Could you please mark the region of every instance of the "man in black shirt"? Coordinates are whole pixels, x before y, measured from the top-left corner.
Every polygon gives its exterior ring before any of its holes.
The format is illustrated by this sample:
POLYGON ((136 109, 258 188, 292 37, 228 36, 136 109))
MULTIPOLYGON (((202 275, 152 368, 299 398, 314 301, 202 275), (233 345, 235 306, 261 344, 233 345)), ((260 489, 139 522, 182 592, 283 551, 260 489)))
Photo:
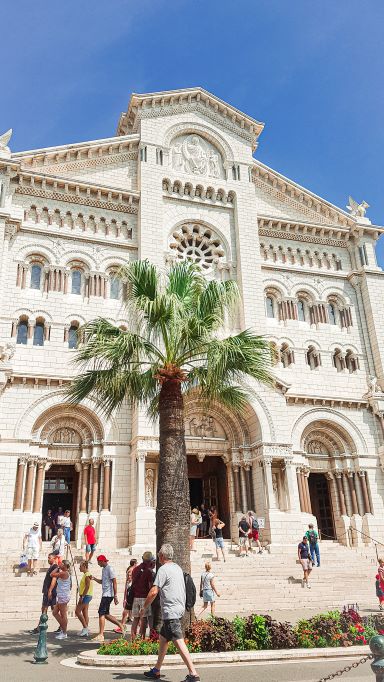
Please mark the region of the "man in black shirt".
POLYGON ((298 558, 302 566, 303 570, 303 575, 302 586, 305 587, 305 584, 309 590, 312 587, 309 583, 309 576, 311 572, 312 568, 312 564, 309 553, 309 549, 308 540, 306 536, 304 536, 302 541, 298 545, 298 558))
MULTIPOLYGON (((56 578, 52 577, 51 574, 53 571, 57 569, 56 556, 51 553, 48 556, 48 561, 49 567, 46 573, 43 584, 42 591, 43 597, 42 602, 41 613, 46 614, 49 607, 53 608, 56 603, 56 578), (48 593, 51 587, 53 584, 52 595, 51 599, 48 598, 48 593)), ((29 632, 32 634, 38 634, 40 628, 36 627, 29 632)))
POLYGON ((243 556, 243 551, 245 551, 245 556, 248 557, 248 535, 250 530, 250 526, 245 515, 241 519, 238 526, 239 530, 239 540, 240 552, 239 556, 243 556))

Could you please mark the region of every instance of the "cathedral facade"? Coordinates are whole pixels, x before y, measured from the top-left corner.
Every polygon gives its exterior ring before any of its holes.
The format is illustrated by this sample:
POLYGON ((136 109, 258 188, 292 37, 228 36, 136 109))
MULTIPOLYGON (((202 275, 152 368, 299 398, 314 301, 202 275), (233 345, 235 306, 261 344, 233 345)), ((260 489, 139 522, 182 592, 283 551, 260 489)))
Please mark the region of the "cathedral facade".
POLYGON ((255 509, 263 527, 263 540, 275 544, 297 541, 308 523, 315 522, 324 537, 358 545, 384 532, 384 345, 384 276, 376 261, 375 243, 382 231, 365 216, 366 205, 351 201, 348 211, 337 207, 257 160, 257 144, 264 125, 200 88, 131 96, 114 137, 12 154, 10 135, 0 137, 0 446, 2 545, 17 548, 26 529, 49 509, 70 508, 74 526, 72 538, 80 545, 86 518, 93 516, 104 548, 136 547, 154 543, 158 450, 158 433, 144 412, 126 407, 107 420, 90 399, 75 407, 66 404, 62 391, 76 371, 73 361, 78 341, 77 330, 84 322, 101 315, 123 329, 129 324, 117 271, 125 261, 147 258, 162 269, 179 258, 197 261, 207 277, 237 280, 243 300, 233 331, 249 327, 274 342, 276 386, 256 386, 246 413, 238 417, 213 404, 208 414, 193 397, 186 401, 185 418, 191 503, 215 505, 229 535, 235 537, 239 513, 255 509))

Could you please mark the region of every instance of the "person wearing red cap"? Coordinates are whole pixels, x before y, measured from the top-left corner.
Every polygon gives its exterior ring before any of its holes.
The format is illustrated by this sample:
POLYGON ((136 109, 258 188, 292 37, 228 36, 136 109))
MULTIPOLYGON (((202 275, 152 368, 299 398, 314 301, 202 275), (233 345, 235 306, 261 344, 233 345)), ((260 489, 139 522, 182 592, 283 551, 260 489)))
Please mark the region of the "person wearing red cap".
POLYGON ((110 566, 107 558, 104 554, 97 557, 97 562, 100 567, 102 567, 102 575, 101 579, 91 576, 91 579, 102 585, 102 595, 98 611, 99 617, 99 634, 92 640, 102 643, 104 642, 104 637, 105 621, 106 619, 121 628, 123 634, 124 634, 125 626, 114 617, 110 615, 110 606, 113 600, 116 605, 118 604, 117 589, 117 582, 114 569, 110 566))

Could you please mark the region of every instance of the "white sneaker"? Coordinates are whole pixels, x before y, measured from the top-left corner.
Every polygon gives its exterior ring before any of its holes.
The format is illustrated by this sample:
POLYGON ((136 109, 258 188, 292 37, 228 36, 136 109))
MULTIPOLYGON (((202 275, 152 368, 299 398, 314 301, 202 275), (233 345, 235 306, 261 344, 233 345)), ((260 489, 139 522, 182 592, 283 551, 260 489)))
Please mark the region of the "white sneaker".
POLYGON ((89 632, 88 628, 83 628, 79 634, 79 637, 84 637, 89 636, 89 632))
POLYGON ((310 589, 311 589, 311 585, 307 582, 307 588, 310 589))
POLYGON ((67 637, 67 633, 61 632, 60 633, 56 635, 56 639, 66 639, 67 637))

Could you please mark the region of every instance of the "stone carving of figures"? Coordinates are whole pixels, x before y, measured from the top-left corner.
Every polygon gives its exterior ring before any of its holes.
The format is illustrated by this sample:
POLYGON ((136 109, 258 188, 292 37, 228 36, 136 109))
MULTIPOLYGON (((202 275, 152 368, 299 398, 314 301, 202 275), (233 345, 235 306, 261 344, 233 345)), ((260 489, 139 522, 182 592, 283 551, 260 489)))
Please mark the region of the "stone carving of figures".
POLYGON ((150 468, 146 469, 145 482, 145 502, 147 507, 154 507, 154 470, 150 468))
POLYGON ((173 167, 175 170, 180 169, 182 168, 183 164, 182 152, 180 143, 173 148, 172 157, 173 163, 173 167))
POLYGON ((220 177, 220 172, 219 159, 218 154, 211 150, 209 153, 208 161, 209 163, 209 175, 216 178, 220 177))
POLYGON ((0 136, 0 156, 5 157, 9 157, 11 154, 8 144, 11 138, 12 134, 12 129, 9 129, 9 130, 0 136))
POLYGON ((382 393, 382 391, 381 387, 377 382, 377 377, 375 376, 370 376, 368 380, 369 393, 371 394, 382 393))
POLYGON ((53 441, 56 442, 64 444, 72 444, 74 443, 74 439, 75 433, 71 430, 73 429, 66 428, 62 428, 58 430, 57 430, 54 435, 53 437, 53 441))
POLYGON ((0 346, 0 360, 4 362, 8 362, 13 356, 15 352, 15 344, 10 342, 6 342, 8 343, 2 344, 0 346))
POLYGON ((202 435, 205 437, 215 437, 216 431, 214 419, 212 416, 205 416, 202 418, 201 425, 202 435))
POLYGON ((199 174, 203 175, 207 174, 207 154, 198 136, 192 135, 186 138, 183 143, 183 149, 184 165, 185 171, 194 174, 199 174))
POLYGON ((273 493, 275 500, 276 507, 279 507, 279 480, 278 473, 274 472, 272 474, 272 485, 273 493))

